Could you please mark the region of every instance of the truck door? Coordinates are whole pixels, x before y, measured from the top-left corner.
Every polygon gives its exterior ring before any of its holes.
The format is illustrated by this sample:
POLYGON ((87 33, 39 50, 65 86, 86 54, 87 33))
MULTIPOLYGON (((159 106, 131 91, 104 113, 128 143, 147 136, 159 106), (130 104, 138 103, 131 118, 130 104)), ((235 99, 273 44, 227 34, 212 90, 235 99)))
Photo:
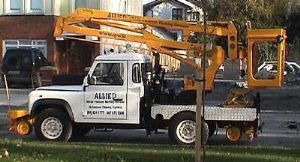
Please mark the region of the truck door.
POLYGON ((90 119, 92 120, 96 119, 100 122, 119 123, 125 122, 123 121, 127 119, 127 91, 128 87, 127 82, 127 61, 108 61, 110 62, 101 61, 100 63, 94 64, 92 68, 94 71, 89 73, 90 77, 90 81, 89 85, 86 89, 85 94, 85 109, 83 115, 86 119, 90 119))

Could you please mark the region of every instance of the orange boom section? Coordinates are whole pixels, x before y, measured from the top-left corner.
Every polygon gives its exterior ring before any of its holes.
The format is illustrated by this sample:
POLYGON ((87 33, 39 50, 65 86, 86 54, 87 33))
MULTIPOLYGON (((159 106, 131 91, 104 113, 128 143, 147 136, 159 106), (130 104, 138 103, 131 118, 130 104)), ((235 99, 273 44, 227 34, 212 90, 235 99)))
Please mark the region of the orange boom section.
MULTIPOLYGON (((99 43, 99 41, 93 41, 79 37, 70 33, 86 36, 92 36, 100 38, 142 43, 146 45, 149 51, 158 52, 169 56, 178 60, 182 63, 188 65, 196 70, 201 70, 199 62, 204 49, 203 44, 189 42, 191 35, 204 33, 204 25, 200 22, 189 22, 178 20, 163 20, 154 18, 123 14, 91 9, 82 8, 64 17, 60 17, 57 22, 54 35, 65 39, 69 39, 99 43), (162 28, 168 31, 180 31, 182 34, 182 40, 172 40, 159 37, 151 31, 156 28, 162 28), (114 29, 118 29, 121 31, 111 30, 106 30, 100 27, 105 26, 114 29)), ((205 68, 205 90, 212 90, 214 87, 214 82, 215 76, 219 68, 224 62, 224 60, 239 60, 246 62, 247 72, 247 82, 249 88, 256 88, 279 87, 282 85, 283 71, 283 64, 285 57, 285 30, 281 29, 265 29, 255 30, 249 29, 247 34, 247 40, 248 46, 242 46, 242 43, 238 42, 238 32, 236 27, 232 21, 208 21, 207 34, 216 37, 225 38, 228 47, 214 46, 208 52, 207 58, 210 60, 210 64, 205 68), (257 68, 257 61, 259 53, 256 52, 258 47, 254 45, 265 42, 272 43, 277 47, 277 65, 278 71, 275 78, 260 79, 255 77, 255 73, 257 68)), ((185 77, 185 89, 194 91, 197 87, 197 83, 192 79, 187 79, 190 77, 185 77)))

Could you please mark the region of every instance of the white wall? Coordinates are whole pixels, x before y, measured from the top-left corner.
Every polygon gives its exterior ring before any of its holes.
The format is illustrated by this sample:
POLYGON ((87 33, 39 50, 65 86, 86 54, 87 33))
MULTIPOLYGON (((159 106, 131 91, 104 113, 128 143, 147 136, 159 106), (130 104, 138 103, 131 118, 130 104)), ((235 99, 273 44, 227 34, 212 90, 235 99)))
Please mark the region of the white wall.
MULTIPOLYGON (((92 8, 101 9, 114 12, 119 12, 133 14, 137 15, 141 15, 143 14, 142 7, 142 0, 87 0, 87 8, 92 8), (125 8, 125 4, 126 2, 126 6, 125 8)), ((65 15, 75 10, 75 0, 41 0, 44 4, 44 12, 42 15, 65 15)), ((4 15, 4 9, 6 8, 5 4, 10 2, 10 0, 0 0, 0 15, 4 15)), ((20 0, 22 1, 24 5, 31 4, 30 0, 20 0)), ((22 14, 26 14, 24 10, 24 13, 19 13, 22 14)), ((23 8, 26 9, 26 7, 23 8)))
MULTIPOLYGON (((172 20, 172 9, 177 8, 182 8, 183 10, 183 20, 185 20, 187 11, 189 8, 186 6, 180 3, 173 1, 167 1, 169 2, 164 2, 159 4, 155 6, 150 10, 148 10, 145 14, 146 16, 155 18, 162 19, 172 20)), ((178 70, 176 69, 180 68, 180 61, 177 60, 166 55, 161 55, 160 60, 160 64, 164 66, 164 69, 165 67, 167 71, 178 70)), ((172 39, 169 34, 164 31, 157 29, 156 29, 152 31, 153 33, 154 34, 162 38, 168 39, 172 39)), ((182 40, 182 33, 181 31, 177 31, 173 30, 175 31, 170 31, 177 34, 177 40, 180 41, 182 40)))
POLYGON ((153 11, 153 17, 159 18, 162 19, 172 19, 172 9, 175 8, 182 8, 183 10, 183 17, 184 19, 186 15, 185 14, 187 10, 187 7, 179 3, 172 1, 168 1, 170 2, 164 2, 158 5, 156 5, 153 9, 152 7, 152 11, 148 10, 145 15, 151 17, 151 15, 153 11))
MULTIPOLYGON (((184 5, 181 4, 174 1, 170 1, 168 2, 164 2, 155 6, 150 10, 147 11, 145 15, 149 17, 155 17, 153 18, 163 19, 172 20, 172 9, 175 8, 182 8, 183 10, 183 19, 185 19, 188 8, 184 5)), ((172 39, 171 38, 168 34, 163 32, 163 31, 158 30, 154 30, 153 33, 158 36, 161 37, 168 39, 172 39)), ((182 33, 178 31, 172 31, 172 32, 177 34, 178 39, 177 39, 178 41, 182 40, 182 33)))
POLYGON ((137 15, 142 15, 142 0, 101 0, 101 4, 100 9, 113 12, 124 13, 132 14, 137 15))
MULTIPOLYGON (((110 12, 123 13, 142 16, 143 15, 142 6, 142 0, 102 0, 100 5, 100 9, 105 10, 110 12)), ((101 42, 106 43, 100 46, 100 54, 103 54, 105 50, 107 51, 110 49, 114 49, 115 52, 120 52, 125 49, 126 44, 130 44, 132 46, 137 47, 141 45, 139 43, 135 43, 123 41, 113 40, 105 39, 101 39, 101 42)), ((122 32, 124 32, 113 28, 106 27, 102 27, 100 28, 107 31, 122 32)))
POLYGON ((60 12, 61 6, 61 1, 63 0, 45 0, 45 15, 54 15, 58 16, 62 13, 60 12))
MULTIPOLYGON (((10 0, 0 0, 0 15, 58 15, 60 14, 61 6, 61 1, 70 1, 68 0, 39 0, 42 1, 43 5, 41 9, 41 12, 30 12, 30 10, 31 0, 22 0, 18 2, 21 2, 23 4, 22 11, 21 11, 18 13, 11 13, 9 8, 10 0)), ((69 7, 67 7, 62 10, 64 10, 69 7)))

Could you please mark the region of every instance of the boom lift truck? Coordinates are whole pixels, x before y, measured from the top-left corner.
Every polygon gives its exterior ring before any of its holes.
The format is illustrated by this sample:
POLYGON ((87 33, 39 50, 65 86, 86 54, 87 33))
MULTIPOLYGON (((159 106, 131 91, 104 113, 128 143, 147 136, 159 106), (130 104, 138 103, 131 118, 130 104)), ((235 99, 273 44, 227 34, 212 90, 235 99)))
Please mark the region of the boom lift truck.
MULTIPOLYGON (((171 140, 179 144, 192 144, 195 140, 195 105, 183 105, 153 104, 152 92, 160 82, 152 78, 152 62, 149 55, 132 53, 101 55, 96 58, 81 86, 50 86, 37 88, 29 94, 29 109, 8 111, 10 122, 10 130, 22 135, 29 135, 34 126, 36 136, 41 140, 60 141, 67 141, 73 136, 82 136, 93 128, 144 128, 148 131, 159 128, 168 129, 168 133, 171 140)), ((247 63, 247 90, 234 91, 223 105, 206 105, 205 109, 203 134, 207 136, 213 135, 219 125, 226 128, 226 137, 231 141, 238 141, 244 133, 249 139, 256 138, 260 125, 260 110, 255 98, 248 94, 248 90, 253 89, 273 87, 281 87, 283 80, 283 74, 285 55, 285 29, 247 29, 247 46, 243 47, 238 41, 237 30, 232 21, 226 22, 209 22, 208 33, 217 37, 225 38, 228 47, 214 46, 209 52, 209 58, 211 63, 206 69, 205 90, 212 90, 215 75, 219 67, 225 59, 236 60, 242 60, 247 63), (274 49, 277 60, 277 75, 271 78, 260 79, 255 77, 260 50, 266 45, 274 49)), ((194 33, 204 33, 204 25, 174 20, 163 20, 152 18, 115 13, 91 9, 77 9, 74 13, 58 19, 54 35, 63 39, 87 41, 83 36, 95 36, 99 38, 104 38, 125 41, 142 43, 146 45, 149 51, 167 55, 178 60, 182 63, 186 64, 197 70, 202 70, 197 62, 202 50, 206 50, 199 44, 189 42, 189 37, 194 33), (163 39, 150 32, 154 28, 162 28, 166 30, 179 31, 183 32, 183 39, 179 41, 163 39), (100 26, 106 26, 122 30, 118 32, 101 29, 100 26), (178 53, 179 50, 187 52, 185 56, 178 53), (70 35, 65 33, 74 33, 79 35, 70 35), (123 31, 127 31, 126 35, 123 31)), ((195 89, 197 84, 185 83, 187 89, 195 89)), ((154 78, 159 78, 157 73, 154 78)))

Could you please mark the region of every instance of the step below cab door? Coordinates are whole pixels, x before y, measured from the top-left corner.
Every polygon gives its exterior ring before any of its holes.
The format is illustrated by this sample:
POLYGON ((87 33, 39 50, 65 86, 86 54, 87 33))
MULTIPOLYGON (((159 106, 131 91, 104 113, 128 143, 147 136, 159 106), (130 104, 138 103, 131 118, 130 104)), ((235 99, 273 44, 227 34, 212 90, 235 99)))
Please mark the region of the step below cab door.
POLYGON ((127 93, 128 89, 127 70, 127 61, 102 61, 94 64, 91 68, 95 70, 89 72, 88 77, 88 84, 85 89, 85 107, 83 113, 83 115, 86 121, 104 123, 126 123, 127 117, 127 93))

